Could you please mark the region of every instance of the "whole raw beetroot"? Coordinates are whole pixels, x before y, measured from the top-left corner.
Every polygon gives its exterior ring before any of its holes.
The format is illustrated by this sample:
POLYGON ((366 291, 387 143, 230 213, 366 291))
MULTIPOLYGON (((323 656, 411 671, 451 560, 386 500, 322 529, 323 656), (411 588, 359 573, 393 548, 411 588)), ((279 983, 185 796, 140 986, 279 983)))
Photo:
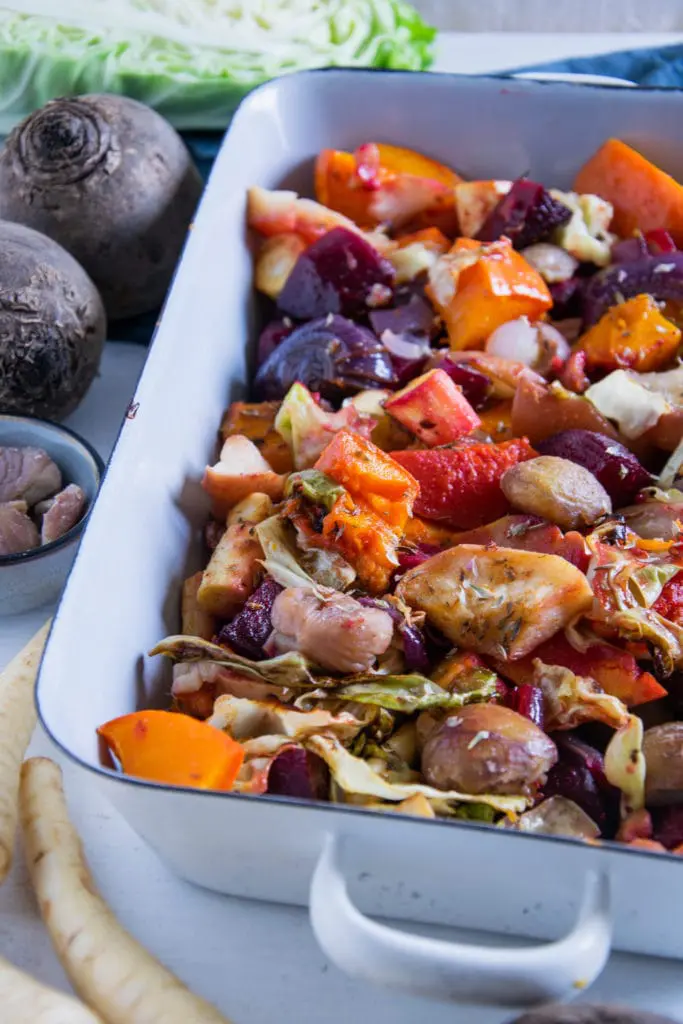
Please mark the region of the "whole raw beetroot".
POLYGON ((134 100, 117 95, 88 95, 53 100, 31 115, 10 134, 0 155, 0 218, 30 226, 58 242, 78 260, 98 287, 109 319, 130 317, 158 308, 163 301, 202 190, 202 181, 182 140, 167 121, 150 108, 134 100))
POLYGON ((0 221, 0 412, 42 417, 60 421, 76 408, 88 390, 98 370, 106 331, 106 319, 102 301, 93 283, 75 259, 56 242, 21 224, 0 221))

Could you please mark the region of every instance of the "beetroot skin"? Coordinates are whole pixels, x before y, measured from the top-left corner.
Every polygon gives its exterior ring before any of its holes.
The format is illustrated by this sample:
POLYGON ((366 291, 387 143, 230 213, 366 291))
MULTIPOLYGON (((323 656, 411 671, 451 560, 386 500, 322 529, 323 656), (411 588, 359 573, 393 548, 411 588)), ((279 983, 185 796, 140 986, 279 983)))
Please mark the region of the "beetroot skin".
POLYGON ((324 235, 301 254, 293 268, 278 299, 278 307, 286 314, 299 320, 311 320, 331 313, 353 318, 367 313, 372 309, 388 305, 393 295, 394 270, 392 264, 379 255, 376 249, 360 236, 344 228, 335 228, 324 235))

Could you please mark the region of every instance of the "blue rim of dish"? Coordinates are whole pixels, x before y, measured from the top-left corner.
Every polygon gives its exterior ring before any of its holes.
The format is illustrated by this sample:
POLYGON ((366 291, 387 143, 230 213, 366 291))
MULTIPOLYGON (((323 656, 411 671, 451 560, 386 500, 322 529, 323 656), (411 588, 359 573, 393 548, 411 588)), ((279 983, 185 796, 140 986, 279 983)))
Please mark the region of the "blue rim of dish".
POLYGON ((0 555, 0 569, 5 566, 37 559, 54 552, 67 545, 85 528, 101 486, 105 471, 105 462, 91 444, 70 428, 50 420, 20 414, 0 413, 0 425, 7 420, 45 427, 50 432, 63 433, 78 444, 93 461, 97 474, 97 478, 95 492, 84 515, 62 537, 33 549, 6 555, 0 555))
MULTIPOLYGON (((211 800, 240 800, 285 806, 295 806, 312 814, 331 811, 346 816, 380 819, 392 822, 388 827, 414 826, 417 821, 431 828, 452 829, 455 838, 461 825, 489 835, 494 826, 471 819, 421 818, 343 804, 270 794, 247 794, 167 784, 124 774, 100 763, 89 762, 71 750, 54 734, 43 713, 40 688, 42 659, 33 694, 40 724, 55 747, 73 764, 106 782, 173 795, 180 794, 211 800)), ((433 79, 507 82, 522 89, 574 87, 588 89, 603 89, 630 95, 639 91, 672 93, 683 92, 683 88, 636 85, 633 89, 610 83, 594 84, 517 78, 511 73, 472 75, 433 71, 410 71, 405 69, 328 67, 317 69, 310 69, 271 79, 250 90, 239 102, 223 135, 222 147, 236 117, 243 106, 248 106, 254 97, 273 88, 277 83, 304 76, 361 74, 426 75, 433 79)), ((598 840, 587 841, 577 837, 525 832, 498 828, 497 833, 504 833, 517 841, 534 840, 550 844, 571 845, 587 854, 601 850, 617 855, 644 858, 661 863, 663 859, 683 864, 683 858, 672 853, 630 848, 613 840, 598 840)), ((145 365, 131 400, 135 404, 151 349, 158 344, 158 335, 190 236, 188 231, 183 249, 179 257, 147 349, 145 365)), ((124 416, 113 446, 111 457, 100 482, 104 482, 108 467, 114 460, 127 421, 124 416)), ((46 643, 47 648, 59 617, 59 605, 52 619, 46 643)), ((201 203, 214 175, 215 159, 199 202, 201 203)), ((91 451, 89 444, 67 428, 55 425, 73 436, 91 451)), ((73 565, 82 555, 79 547, 73 565)), ((85 525, 91 509, 81 522, 85 525)), ((192 221, 199 213, 199 204, 192 221)))

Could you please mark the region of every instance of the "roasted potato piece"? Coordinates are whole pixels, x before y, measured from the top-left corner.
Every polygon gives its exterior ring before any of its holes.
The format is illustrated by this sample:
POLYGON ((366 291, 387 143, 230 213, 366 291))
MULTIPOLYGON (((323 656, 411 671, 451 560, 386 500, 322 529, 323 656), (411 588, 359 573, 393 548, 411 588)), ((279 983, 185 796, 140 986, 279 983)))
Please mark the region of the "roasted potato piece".
POLYGON ((214 550, 197 591, 197 602, 199 609, 208 615, 223 619, 230 618, 239 610, 256 587, 262 572, 261 562, 263 551, 254 530, 254 525, 269 517, 272 511, 272 504, 268 495, 260 493, 250 495, 233 508, 230 514, 227 528, 214 550))
POLYGON ((216 623, 214 617, 206 612, 200 605, 197 598, 198 592, 201 585, 204 573, 199 571, 184 581, 181 597, 181 630, 184 635, 201 637, 206 640, 211 640, 216 631, 216 623))
POLYGON ((422 753, 422 772, 429 784, 444 790, 457 790, 466 793, 512 795, 530 793, 536 785, 543 782, 547 773, 557 760, 557 750, 552 740, 530 720, 506 707, 494 704, 470 704, 452 714, 429 735, 422 753))
POLYGON ((575 567, 559 556, 506 548, 487 548, 481 545, 462 544, 438 554, 405 574, 396 589, 396 594, 412 607, 425 611, 429 619, 454 643, 460 647, 507 660, 523 657, 592 605, 593 595, 586 577, 575 567))
POLYGON ((683 802, 683 722, 675 721, 652 727, 645 732, 643 739, 643 752, 646 764, 646 776, 645 789, 647 805, 673 804, 683 802))
POLYGON ((602 516, 612 513, 612 502, 606 490, 589 470, 567 459, 546 455, 510 467, 503 475, 500 485, 503 492, 512 505, 519 510, 548 520, 564 530, 580 529, 591 525, 602 516))

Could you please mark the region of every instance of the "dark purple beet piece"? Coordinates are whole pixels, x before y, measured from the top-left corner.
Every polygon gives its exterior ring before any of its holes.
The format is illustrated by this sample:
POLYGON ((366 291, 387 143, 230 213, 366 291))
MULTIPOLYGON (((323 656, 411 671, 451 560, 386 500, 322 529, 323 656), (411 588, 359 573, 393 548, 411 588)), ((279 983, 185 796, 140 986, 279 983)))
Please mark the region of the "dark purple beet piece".
POLYGON ((438 364, 462 390, 465 397, 475 410, 483 408, 490 395, 492 388, 491 382, 487 376, 476 369, 464 363, 459 363, 450 356, 447 356, 438 364))
POLYGON ((563 203, 556 201, 541 184, 524 179, 519 179, 513 183, 509 192, 502 197, 484 224, 478 235, 479 240, 486 242, 494 241, 502 236, 508 237, 516 249, 522 249, 546 238, 557 227, 567 222, 571 217, 571 211, 563 203))
POLYGON ((300 255, 290 274, 278 299, 278 306, 284 313, 301 320, 310 320, 331 313, 352 317, 365 314, 371 309, 385 306, 391 301, 393 293, 394 271, 392 264, 381 256, 364 238, 344 228, 335 228, 324 235, 300 255))
POLYGON ((650 251, 644 236, 640 234, 630 238, 619 240, 611 247, 611 258, 613 263, 629 263, 649 255, 650 251))
POLYGON ((545 796, 562 795, 578 804, 596 822, 604 836, 613 833, 618 816, 619 793, 606 779, 602 753, 570 732, 557 732, 552 735, 558 749, 559 759, 549 774, 544 791, 545 796))
POLYGON ((653 820, 653 838, 661 843, 668 849, 674 849, 679 846, 683 845, 683 805, 675 805, 654 810, 652 814, 653 820))
POLYGON ((263 399, 282 399, 294 382, 302 382, 313 392, 319 392, 322 397, 334 402, 365 389, 394 387, 396 380, 390 355, 373 332, 341 316, 331 315, 301 325, 282 341, 258 370, 255 380, 255 392, 263 399))
POLYGON ((412 551, 407 551, 399 550, 398 555, 399 565, 402 571, 406 571, 420 565, 434 555, 439 553, 442 549, 436 545, 420 544, 412 551))
POLYGON ((300 747, 291 746, 284 749, 271 762, 268 775, 267 793, 312 800, 322 800, 327 799, 329 787, 329 770, 323 760, 316 755, 300 747))
POLYGON ((374 598, 362 596, 356 598, 360 604, 367 607, 373 607, 387 612, 397 627, 402 639, 405 662, 405 668, 407 672, 428 673, 430 665, 425 636, 422 630, 418 626, 408 624, 404 616, 399 609, 389 602, 374 598))
POLYGON ((261 366, 277 347, 294 329, 294 325, 284 319, 278 319, 272 321, 264 328, 259 337, 257 345, 257 365, 261 366))
POLYGON ((392 365, 396 379, 396 387, 402 388, 424 371, 428 360, 428 356, 413 360, 395 356, 391 356, 392 365))
POLYGON ((587 743, 571 732, 555 733, 553 737, 560 753, 560 758, 570 764, 578 766, 584 766, 593 778, 600 790, 613 792, 613 788, 608 782, 605 774, 603 757, 599 750, 587 743))
POLYGON ((559 320, 580 317, 582 313, 582 292, 586 281, 578 276, 574 276, 565 281, 548 285, 553 301, 552 315, 554 320, 559 320))
POLYGON ((640 463, 634 454, 620 443, 597 432, 580 429, 570 429, 553 435, 536 446, 540 454, 560 457, 581 465, 592 473, 610 495, 615 510, 628 505, 642 488, 652 485, 653 477, 640 463))
POLYGON ((544 730, 545 718, 544 697, 541 689, 531 685, 523 684, 507 691, 503 702, 506 706, 527 718, 540 728, 544 730))
POLYGON ((606 821, 606 814, 604 804, 599 790, 593 777, 585 766, 568 764, 565 760, 560 760, 550 771, 543 792, 545 798, 557 795, 571 800, 584 810, 595 822, 602 831, 606 821))
POLYGON ((283 588, 270 577, 266 577, 232 621, 220 630, 218 642, 229 646, 238 654, 259 661, 264 657, 263 646, 272 631, 271 615, 274 601, 283 588))
POLYGON ((427 674, 430 668, 430 663, 424 634, 417 626, 405 624, 399 630, 402 636, 406 671, 427 674))
POLYGON ((583 320, 586 327, 596 323, 610 307, 639 294, 648 293, 659 301, 668 300, 683 301, 683 251, 663 254, 643 256, 631 262, 612 265, 597 273, 585 283, 583 294, 583 320))
POLYGON ((417 295, 412 295, 407 303, 388 309, 375 310, 369 314, 370 324, 377 335, 381 336, 384 330, 389 330, 395 334, 420 334, 429 335, 432 331, 435 318, 434 310, 424 299, 417 295))

